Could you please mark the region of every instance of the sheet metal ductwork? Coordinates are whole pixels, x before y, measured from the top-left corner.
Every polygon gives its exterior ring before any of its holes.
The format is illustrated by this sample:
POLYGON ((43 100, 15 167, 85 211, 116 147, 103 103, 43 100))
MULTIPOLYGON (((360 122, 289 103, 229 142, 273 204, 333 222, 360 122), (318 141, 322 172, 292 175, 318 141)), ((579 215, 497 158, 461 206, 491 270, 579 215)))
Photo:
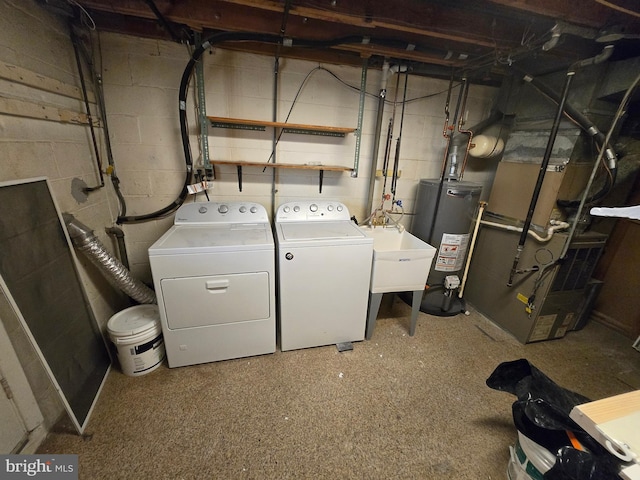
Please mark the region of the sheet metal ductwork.
POLYGON ((111 255, 100 241, 94 234, 92 230, 74 218, 71 214, 65 213, 63 215, 65 223, 71 239, 75 247, 85 255, 93 264, 97 266, 113 286, 119 289, 138 302, 142 304, 154 304, 157 302, 155 292, 139 280, 134 278, 124 265, 117 259, 111 255))

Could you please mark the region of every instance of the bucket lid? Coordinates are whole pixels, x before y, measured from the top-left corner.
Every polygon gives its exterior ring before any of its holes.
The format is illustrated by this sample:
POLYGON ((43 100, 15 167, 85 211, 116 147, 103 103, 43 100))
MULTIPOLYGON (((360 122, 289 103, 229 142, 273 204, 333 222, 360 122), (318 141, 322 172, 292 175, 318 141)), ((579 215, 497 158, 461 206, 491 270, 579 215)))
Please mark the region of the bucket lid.
POLYGON ((135 335, 155 326, 159 319, 159 310, 157 305, 146 304, 144 305, 139 305, 128 308, 118 313, 111 317, 107 324, 107 329, 109 333, 115 336, 122 336, 135 335))

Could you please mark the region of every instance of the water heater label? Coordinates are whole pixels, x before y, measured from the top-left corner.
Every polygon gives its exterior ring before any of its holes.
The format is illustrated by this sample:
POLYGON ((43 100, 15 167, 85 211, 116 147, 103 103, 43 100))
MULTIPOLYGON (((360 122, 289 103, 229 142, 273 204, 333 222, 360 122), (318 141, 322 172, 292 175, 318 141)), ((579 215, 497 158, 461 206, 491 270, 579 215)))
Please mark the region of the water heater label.
POLYGON ((450 234, 444 233, 440 245, 438 254, 435 265, 435 271, 454 272, 462 269, 469 241, 469 234, 450 234))

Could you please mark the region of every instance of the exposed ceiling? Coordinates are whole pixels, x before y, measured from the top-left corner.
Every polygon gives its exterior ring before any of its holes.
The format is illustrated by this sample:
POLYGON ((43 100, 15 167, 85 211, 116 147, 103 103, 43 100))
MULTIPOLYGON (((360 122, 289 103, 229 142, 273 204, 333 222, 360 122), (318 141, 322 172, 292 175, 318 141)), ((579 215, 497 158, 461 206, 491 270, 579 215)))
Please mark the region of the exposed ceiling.
POLYGON ((472 81, 489 82, 499 80, 509 66, 515 63, 536 75, 567 68, 572 63, 598 54, 608 42, 615 44, 612 60, 640 56, 640 2, 635 0, 407 0, 68 0, 39 0, 46 5, 77 9, 81 6, 100 30, 116 32, 151 38, 164 38, 179 41, 193 41, 193 31, 205 38, 218 32, 242 32, 265 35, 276 42, 236 41, 219 45, 246 51, 293 57, 334 64, 362 65, 364 58, 372 68, 381 66, 385 58, 392 62, 407 62, 415 73, 448 77, 453 73, 468 76, 472 81), (349 41, 322 48, 305 48, 296 46, 298 40, 327 41, 351 37, 349 41))

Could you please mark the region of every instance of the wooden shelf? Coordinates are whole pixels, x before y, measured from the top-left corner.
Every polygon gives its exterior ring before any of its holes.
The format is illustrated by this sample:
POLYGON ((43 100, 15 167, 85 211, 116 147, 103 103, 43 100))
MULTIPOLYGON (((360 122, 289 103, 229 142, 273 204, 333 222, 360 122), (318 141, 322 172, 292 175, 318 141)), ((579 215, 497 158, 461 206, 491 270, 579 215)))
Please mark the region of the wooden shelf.
POLYGON ((322 126, 289 123, 283 122, 262 121, 243 119, 208 116, 207 118, 210 122, 212 127, 219 128, 226 128, 264 131, 267 127, 276 128, 282 128, 285 133, 292 133, 339 137, 344 137, 346 134, 355 132, 355 128, 322 126))
POLYGON ((251 162, 247 161, 237 161, 215 160, 211 160, 210 164, 230 165, 256 167, 294 169, 309 170, 341 171, 352 171, 352 167, 347 167, 335 165, 320 165, 280 163, 251 162))
POLYGON ((251 162, 245 161, 235 161, 211 160, 210 163, 214 165, 233 165, 237 167, 238 181, 239 191, 242 191, 242 167, 249 167, 276 168, 307 170, 314 170, 319 172, 319 192, 322 193, 323 177, 325 171, 352 172, 354 168, 335 165, 308 165, 300 164, 278 163, 251 162))

